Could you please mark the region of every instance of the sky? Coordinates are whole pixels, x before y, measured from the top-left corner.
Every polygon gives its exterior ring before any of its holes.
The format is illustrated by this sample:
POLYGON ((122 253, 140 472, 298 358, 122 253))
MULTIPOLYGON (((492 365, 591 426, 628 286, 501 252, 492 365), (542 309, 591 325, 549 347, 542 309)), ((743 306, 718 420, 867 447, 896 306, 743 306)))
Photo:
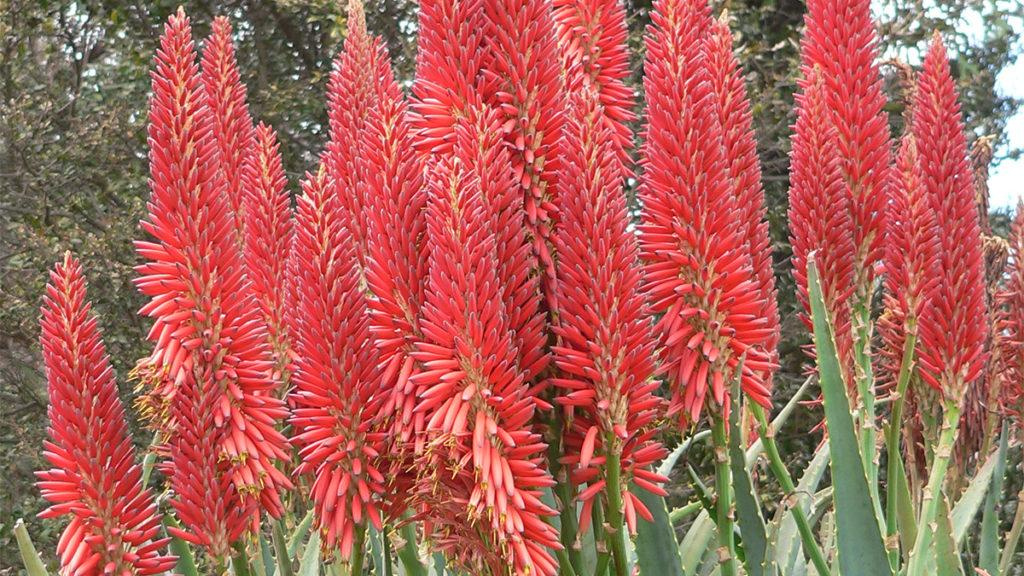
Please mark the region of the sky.
MULTIPOLYGON (((1005 159, 992 169, 990 176, 990 207, 995 208, 1016 207, 1018 200, 1024 196, 1024 157, 1015 160, 1005 159)), ((998 79, 997 88, 1004 94, 1024 99, 1024 56, 1002 71, 998 79)), ((1024 148, 1024 110, 1019 110, 1015 116, 1008 121, 1007 128, 1010 148, 1024 148)))

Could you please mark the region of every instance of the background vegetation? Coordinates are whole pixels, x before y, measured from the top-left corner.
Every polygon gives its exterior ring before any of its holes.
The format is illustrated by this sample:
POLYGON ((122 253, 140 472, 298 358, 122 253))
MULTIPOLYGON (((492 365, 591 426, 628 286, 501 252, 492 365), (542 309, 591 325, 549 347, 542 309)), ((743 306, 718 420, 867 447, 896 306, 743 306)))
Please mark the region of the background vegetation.
MULTIPOLYGON (((31 473, 43 465, 39 452, 46 425, 46 394, 37 347, 37 311, 48 268, 67 247, 79 254, 90 278, 93 299, 117 370, 123 377, 141 354, 147 323, 134 314, 142 302, 131 283, 136 256, 131 246, 148 192, 145 123, 151 57, 164 21, 180 0, 155 2, 0 0, 0 574, 15 572, 18 560, 9 525, 18 517, 33 518, 42 507, 31 473)), ((187 3, 198 37, 206 36, 213 15, 227 14, 236 27, 239 60, 254 116, 278 129, 292 188, 326 139, 325 84, 344 26, 344 5, 331 0, 199 0, 187 3)), ((779 400, 785 400, 800 377, 804 331, 798 324, 789 267, 786 222, 787 165, 803 3, 798 0, 723 0, 717 7, 729 9, 750 88, 768 199, 783 319, 783 372, 777 380, 779 400)), ((1016 31, 1024 30, 1024 4, 1016 0, 876 0, 885 54, 914 61, 935 27, 943 31, 953 57, 966 119, 973 136, 993 139, 997 160, 1015 152, 1006 148, 1006 122, 1022 103, 996 94, 996 78, 1023 50, 1016 31)), ((416 4, 411 0, 371 0, 366 4, 370 30, 385 36, 400 79, 410 80, 415 66, 416 4)), ((809 410, 790 424, 783 448, 797 461, 818 439, 806 433, 821 417, 809 410)), ((628 0, 635 67, 639 65, 650 0, 628 0)), ((31 530, 41 550, 51 551, 60 526, 32 519, 31 530)), ((899 69, 886 66, 894 126, 901 122, 899 69)), ((992 214, 997 232, 1005 222, 1005 214, 992 214)), ((130 384, 122 377, 124 398, 131 397, 130 384)), ((1011 487, 1021 484, 1019 472, 1010 478, 1011 487)))

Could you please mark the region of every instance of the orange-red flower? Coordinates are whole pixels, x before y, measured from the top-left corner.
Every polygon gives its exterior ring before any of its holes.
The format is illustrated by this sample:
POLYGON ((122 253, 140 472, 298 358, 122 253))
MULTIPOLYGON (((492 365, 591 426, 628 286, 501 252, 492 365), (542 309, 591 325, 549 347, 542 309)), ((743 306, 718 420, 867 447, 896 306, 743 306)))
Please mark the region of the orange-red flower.
POLYGON ((921 377, 949 399, 961 398, 966 388, 977 378, 985 364, 986 316, 984 266, 972 175, 968 158, 964 128, 945 49, 937 34, 925 58, 915 95, 912 131, 917 142, 928 143, 919 149, 922 166, 922 184, 928 197, 930 210, 935 214, 938 231, 938 279, 929 297, 930 302, 921 324, 921 377))
POLYGON ((540 275, 540 285, 548 310, 558 310, 554 298, 555 265, 550 244, 557 218, 556 184, 559 159, 558 145, 562 130, 564 99, 561 66, 554 23, 549 4, 541 0, 483 0, 485 56, 482 67, 484 101, 500 111, 502 118, 501 130, 509 147, 513 174, 524 196, 523 209, 540 275))
POLYGON ((354 238, 360 273, 365 269, 367 247, 366 242, 368 208, 364 189, 359 185, 361 168, 365 160, 361 157, 359 143, 366 128, 370 112, 379 102, 379 84, 391 71, 385 48, 379 37, 368 35, 362 0, 351 0, 348 5, 347 34, 342 51, 335 60, 328 84, 328 112, 330 137, 325 151, 325 164, 329 177, 328 182, 340 202, 341 213, 346 220, 345 227, 354 238))
POLYGON ((904 345, 908 336, 918 334, 918 327, 928 301, 928 297, 938 279, 939 232, 926 189, 923 184, 921 163, 916 140, 912 134, 906 134, 903 138, 889 188, 890 199, 887 206, 886 222, 887 226, 885 260, 885 312, 878 322, 878 327, 883 343, 880 352, 883 379, 894 385, 903 361, 904 345))
POLYGON ((212 114, 214 139, 219 150, 219 170, 225 182, 228 201, 235 218, 235 223, 240 239, 246 222, 243 209, 245 192, 243 171, 245 163, 252 152, 254 132, 253 121, 249 113, 246 97, 246 89, 240 78, 232 37, 232 30, 229 20, 222 15, 214 19, 210 36, 204 44, 201 65, 201 79, 212 114))
MULTIPOLYGON (((547 548, 559 547, 557 534, 542 518, 556 512, 541 502, 541 490, 554 483, 542 467, 545 445, 531 427, 535 406, 521 367, 508 305, 504 302, 494 224, 501 221, 496 209, 502 204, 489 196, 484 182, 499 181, 510 172, 508 154, 501 146, 494 149, 495 160, 486 173, 474 162, 475 150, 458 147, 456 156, 440 155, 431 165, 427 217, 429 276, 421 326, 425 339, 414 354, 424 370, 413 377, 421 388, 418 410, 429 413, 427 430, 435 437, 427 454, 442 450, 444 465, 434 465, 420 499, 443 506, 427 512, 428 521, 438 533, 438 545, 447 546, 470 567, 478 562, 494 562, 490 567, 519 574, 555 574, 556 568, 547 548), (468 534, 460 526, 460 519, 477 528, 468 534), (462 512, 451 512, 451 503, 457 503, 462 512)), ((466 120, 457 124, 457 130, 474 131, 475 125, 466 120)), ((456 134, 456 141, 479 143, 478 137, 456 134)))
POLYGON ((293 236, 292 210, 276 134, 271 127, 261 123, 255 128, 255 140, 252 152, 243 166, 244 205, 244 260, 251 287, 262 312, 274 361, 274 382, 286 384, 287 366, 290 362, 286 296, 288 283, 287 264, 293 236))
MULTIPOLYGON (((766 217, 765 196, 761 181, 761 167, 757 152, 750 104, 739 63, 733 51, 732 34, 724 14, 720 19, 714 21, 705 41, 705 49, 710 79, 718 101, 717 111, 722 128, 726 167, 726 173, 732 184, 742 222, 742 234, 750 256, 763 309, 759 314, 765 318, 771 333, 764 346, 774 362, 777 358, 776 348, 780 338, 780 319, 777 305, 770 233, 766 217)), ((770 384, 771 372, 766 376, 770 384)))
POLYGON ((650 466, 667 453, 654 438, 657 428, 653 425, 665 404, 653 394, 660 385, 655 379, 655 341, 642 290, 642 273, 635 234, 631 233, 623 183, 625 174, 616 154, 619 144, 597 100, 599 96, 584 81, 583 93, 572 100, 562 144, 563 158, 560 181, 561 218, 555 241, 559 267, 557 290, 561 305, 557 332, 561 343, 554 348, 555 362, 563 375, 554 382, 567 392, 558 402, 572 408, 573 417, 565 441, 565 461, 575 468, 570 476, 575 484, 588 484, 580 526, 587 529, 595 496, 605 489, 609 453, 615 453, 622 470, 620 477, 624 514, 630 531, 635 534, 637 514, 651 521, 651 514, 636 495, 628 490, 628 482, 660 495, 666 494, 659 484, 668 480, 651 471, 650 466))
POLYGON ((90 304, 86 299, 86 285, 79 262, 68 253, 52 270, 42 309, 41 342, 50 398, 48 432, 51 440, 45 443, 45 456, 52 468, 37 473, 41 494, 53 504, 40 515, 45 518, 70 516, 70 522, 60 537, 57 548, 63 574, 161 574, 175 566, 176 558, 161 554, 169 539, 159 537, 160 519, 152 494, 142 485, 142 472, 135 460, 135 452, 112 369, 90 304))
POLYGON ((419 324, 426 282, 427 264, 425 225, 426 192, 424 182, 424 157, 416 152, 410 117, 404 97, 389 68, 385 76, 375 79, 378 104, 370 113, 361 141, 360 183, 367 210, 365 235, 367 244, 366 280, 373 297, 369 299, 371 333, 378 348, 383 369, 383 385, 393 393, 388 411, 393 412, 395 431, 402 443, 410 441, 414 433, 421 434, 425 427, 424 413, 415 413, 416 390, 411 377, 416 367, 411 354, 414 342, 423 339, 419 324))
POLYGON ((484 46, 483 11, 482 0, 422 0, 420 4, 417 47, 416 75, 412 88, 413 99, 411 120, 415 128, 415 148, 424 153, 451 153, 454 142, 454 127, 460 116, 480 101, 477 90, 485 53, 484 46))
POLYGON ((813 252, 822 287, 824 301, 834 328, 835 343, 847 386, 853 386, 853 339, 849 302, 854 290, 854 244, 853 223, 849 205, 851 200, 840 170, 836 129, 830 120, 827 100, 820 68, 813 68, 802 92, 797 95, 797 117, 792 138, 789 201, 789 222, 793 272, 798 288, 797 296, 803 307, 802 318, 808 329, 812 329, 808 296, 807 269, 809 258, 813 252))
POLYGON ((633 112, 634 100, 633 91, 625 82, 630 73, 626 13, 623 0, 553 0, 553 14, 566 77, 566 94, 574 94, 583 89, 585 82, 595 90, 600 101, 602 120, 612 131, 618 154, 626 167, 631 163, 628 153, 633 144, 633 134, 629 124, 636 118, 633 112))
POLYGON ((379 427, 381 410, 389 394, 382 388, 377 350, 371 338, 367 303, 360 281, 355 239, 349 232, 340 199, 333 195, 326 170, 322 166, 318 174, 306 176, 297 209, 295 238, 290 269, 294 276, 295 298, 293 347, 297 359, 293 366, 294 405, 292 442, 300 447, 300 463, 295 472, 314 476, 311 492, 319 528, 324 532, 324 549, 339 547, 342 559, 350 559, 357 531, 372 523, 378 530, 383 526, 379 502, 385 489, 385 478, 380 469, 381 452, 387 447, 387 434, 379 427))
POLYGON ((886 98, 882 91, 882 80, 878 64, 878 35, 871 17, 870 0, 808 0, 805 18, 806 27, 801 43, 801 92, 808 90, 815 68, 819 69, 825 103, 826 121, 834 125, 839 168, 851 200, 847 206, 851 213, 855 257, 854 280, 857 284, 859 297, 869 297, 876 264, 882 259, 884 251, 884 218, 891 157, 886 98))
POLYGON ((286 440, 275 426, 287 413, 283 403, 273 396, 274 385, 264 327, 247 278, 222 174, 213 114, 201 85, 188 18, 180 9, 168 22, 156 60, 149 124, 151 184, 152 193, 143 227, 155 240, 136 242, 137 251, 147 261, 138 267, 137 287, 152 300, 140 310, 155 320, 149 336, 155 349, 146 362, 162 378, 163 392, 172 397, 169 446, 172 462, 167 468, 176 497, 174 504, 191 538, 220 556, 227 552, 227 546, 241 530, 257 521, 260 505, 274 515, 281 513, 279 490, 290 487, 289 479, 274 466, 277 459, 287 459, 286 440), (232 516, 215 517, 216 507, 209 503, 224 498, 223 511, 232 516), (194 452, 213 452, 191 463, 194 452), (243 523, 232 517, 243 509, 243 523))
POLYGON ((728 408, 728 384, 743 359, 742 388, 752 399, 767 407, 771 400, 764 376, 773 365, 765 346, 775 330, 760 313, 765 308, 744 237, 746 223, 727 173, 721 123, 716 112, 717 102, 703 52, 701 33, 712 25, 709 9, 703 0, 659 0, 655 4, 647 40, 645 91, 648 101, 642 158, 640 248, 645 267, 646 290, 653 313, 663 313, 655 328, 662 347, 662 368, 669 380, 672 393, 670 413, 678 414, 682 425, 696 421, 706 403, 728 408))

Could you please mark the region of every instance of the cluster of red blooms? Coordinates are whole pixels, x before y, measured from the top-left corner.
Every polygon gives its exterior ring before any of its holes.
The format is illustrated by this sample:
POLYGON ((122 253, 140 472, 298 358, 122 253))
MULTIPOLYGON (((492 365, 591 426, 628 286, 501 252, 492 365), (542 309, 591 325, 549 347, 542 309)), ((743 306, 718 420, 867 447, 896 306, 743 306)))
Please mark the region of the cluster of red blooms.
MULTIPOLYGON (((172 531, 222 560, 264 512, 277 517, 295 478, 284 472, 295 448, 325 547, 349 559, 368 523, 379 529, 411 509, 431 543, 467 570, 554 575, 560 541, 540 494, 552 484, 538 412, 564 410, 563 463, 578 494, 584 530, 597 501, 615 490, 629 531, 651 514, 628 486, 665 494, 652 465, 666 453, 656 438, 658 421, 671 414, 683 428, 729 413, 731 379, 755 402, 769 407, 779 330, 770 244, 750 109, 726 19, 715 21, 705 0, 656 0, 646 41, 646 113, 639 176, 640 223, 633 232, 624 185, 632 174, 632 108, 624 7, 613 0, 425 0, 421 2, 419 56, 410 104, 396 82, 382 41, 367 32, 361 3, 352 0, 348 34, 327 86, 330 140, 292 211, 274 131, 250 118, 226 19, 218 18, 199 62, 185 13, 171 16, 155 60, 149 134, 152 194, 138 268, 154 349, 139 367, 181 528, 172 531), (608 462, 619 462, 619 486, 609 486, 608 462), (671 400, 661 399, 657 375, 667 380, 671 400)), ((911 126, 892 169, 868 0, 811 1, 793 146, 790 214, 795 272, 806 305, 806 263, 816 257, 844 362, 853 374, 852 295, 862 296, 884 254, 888 313, 881 329, 889 355, 920 325, 921 377, 953 396, 975 378, 983 363, 981 254, 962 127, 943 48, 937 42, 925 61, 911 126)), ((70 573, 89 573, 93 565, 158 573, 172 561, 159 555, 155 506, 141 484, 110 369, 87 307, 79 266, 69 259, 57 266, 44 308, 43 342, 51 390, 51 470, 40 475, 51 513, 74 515, 61 543, 62 562, 70 573)), ((1005 300, 1020 310, 1024 285, 1015 275, 1005 300)), ((1019 342, 1024 319, 1010 316, 1007 341, 1019 342)))

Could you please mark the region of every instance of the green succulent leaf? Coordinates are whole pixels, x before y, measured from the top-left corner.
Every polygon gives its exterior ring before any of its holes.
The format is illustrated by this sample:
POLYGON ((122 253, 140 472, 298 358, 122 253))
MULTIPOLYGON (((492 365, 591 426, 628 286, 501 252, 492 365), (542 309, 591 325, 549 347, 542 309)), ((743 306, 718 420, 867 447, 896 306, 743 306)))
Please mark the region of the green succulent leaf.
POLYGON ((639 521, 637 527, 637 535, 634 541, 637 561, 641 576, 684 576, 681 566, 678 543, 673 529, 670 523, 664 498, 634 486, 630 488, 653 515, 653 522, 639 521))

